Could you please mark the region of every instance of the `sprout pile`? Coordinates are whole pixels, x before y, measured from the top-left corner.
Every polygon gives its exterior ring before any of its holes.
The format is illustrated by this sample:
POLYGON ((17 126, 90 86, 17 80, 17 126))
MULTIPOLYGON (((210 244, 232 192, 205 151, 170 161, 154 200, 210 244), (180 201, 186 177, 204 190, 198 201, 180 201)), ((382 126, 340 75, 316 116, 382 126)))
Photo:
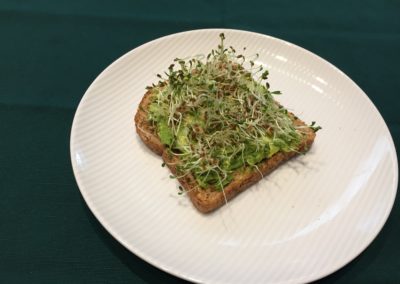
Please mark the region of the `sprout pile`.
POLYGON ((220 34, 220 44, 208 54, 205 60, 194 58, 186 60, 176 58, 164 76, 157 75, 160 79, 159 84, 147 87, 153 95, 148 111, 148 119, 155 129, 161 141, 171 154, 179 158, 177 169, 178 178, 191 174, 201 188, 215 190, 221 190, 232 181, 235 172, 251 168, 260 171, 256 165, 280 151, 286 152, 297 151, 302 135, 301 127, 296 127, 293 122, 294 118, 287 110, 274 100, 274 95, 280 94, 279 91, 271 92, 267 81, 268 71, 262 66, 257 66, 253 60, 246 60, 245 56, 237 54, 233 47, 224 45, 224 34, 220 34))

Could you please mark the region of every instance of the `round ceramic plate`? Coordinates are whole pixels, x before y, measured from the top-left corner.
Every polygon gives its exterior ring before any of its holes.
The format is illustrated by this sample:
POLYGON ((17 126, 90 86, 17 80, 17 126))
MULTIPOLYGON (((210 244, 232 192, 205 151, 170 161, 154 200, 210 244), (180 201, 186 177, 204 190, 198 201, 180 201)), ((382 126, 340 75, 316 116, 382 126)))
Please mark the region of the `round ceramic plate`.
POLYGON ((375 107, 359 87, 337 68, 310 52, 288 42, 264 35, 244 31, 211 29, 185 32, 164 37, 145 44, 124 55, 102 72, 85 93, 74 118, 71 135, 71 156, 74 173, 83 197, 94 214, 106 229, 130 251, 155 266, 174 275, 194 282, 217 283, 292 283, 312 281, 332 273, 352 260, 370 244, 382 228, 391 210, 395 197, 398 179, 398 168, 394 144, 383 119, 375 107), (241 51, 246 47, 245 54, 250 57, 259 54, 257 62, 269 68, 271 89, 283 91, 277 99, 307 123, 315 121, 324 128, 319 132, 310 152, 285 164, 217 211, 208 215, 201 214, 192 205, 188 197, 178 195, 178 182, 169 178, 169 169, 161 167, 162 159, 146 148, 136 133, 133 119, 146 86, 158 81, 156 75, 166 70, 175 57, 202 57, 218 45, 220 32, 225 32, 226 43, 241 51))

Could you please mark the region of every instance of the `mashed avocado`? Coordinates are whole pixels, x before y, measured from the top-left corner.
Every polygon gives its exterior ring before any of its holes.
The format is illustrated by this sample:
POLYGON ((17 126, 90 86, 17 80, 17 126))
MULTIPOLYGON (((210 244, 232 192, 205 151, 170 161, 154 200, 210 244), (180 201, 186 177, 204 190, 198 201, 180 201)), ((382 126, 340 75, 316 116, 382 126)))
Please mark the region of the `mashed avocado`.
POLYGON ((213 188, 219 191, 233 179, 233 172, 248 168, 257 168, 257 164, 281 151, 287 152, 296 150, 301 138, 301 131, 294 126, 293 119, 288 112, 275 101, 273 96, 280 93, 270 91, 267 81, 268 71, 261 66, 256 66, 253 60, 248 60, 242 55, 237 55, 233 47, 225 48, 224 43, 224 35, 220 34, 221 42, 218 47, 209 54, 204 62, 194 58, 187 61, 177 58, 165 73, 166 77, 159 75, 160 80, 159 84, 148 87, 152 92, 154 98, 149 108, 148 118, 156 129, 161 142, 167 146, 171 154, 178 156, 181 162, 177 168, 180 176, 191 174, 202 188, 213 188))

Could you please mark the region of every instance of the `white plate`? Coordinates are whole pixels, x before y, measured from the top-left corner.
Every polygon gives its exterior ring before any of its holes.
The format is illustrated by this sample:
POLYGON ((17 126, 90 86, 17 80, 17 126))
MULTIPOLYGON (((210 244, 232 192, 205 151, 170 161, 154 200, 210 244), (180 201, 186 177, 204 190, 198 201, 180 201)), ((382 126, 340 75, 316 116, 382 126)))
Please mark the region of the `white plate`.
POLYGON ((244 31, 211 29, 185 32, 164 37, 140 46, 120 58, 102 72, 86 92, 75 115, 71 135, 71 156, 74 172, 83 197, 94 214, 106 229, 129 250, 154 266, 182 278, 196 282, 217 283, 292 283, 312 281, 332 273, 352 260, 369 245, 381 229, 388 217, 394 201, 398 182, 398 165, 393 141, 381 115, 360 88, 337 68, 310 52, 290 43, 268 36, 244 31), (314 146, 308 154, 291 161, 211 215, 203 215, 194 209, 186 196, 179 196, 176 181, 169 179, 169 170, 161 167, 162 160, 146 148, 135 133, 133 118, 146 86, 157 81, 156 74, 166 70, 175 57, 184 57, 206 54, 218 44, 221 30, 225 33, 227 45, 233 45, 238 51, 247 46, 245 54, 252 55, 259 53, 258 63, 269 67, 271 88, 284 92, 278 99, 306 122, 315 121, 324 128, 317 135, 314 146))

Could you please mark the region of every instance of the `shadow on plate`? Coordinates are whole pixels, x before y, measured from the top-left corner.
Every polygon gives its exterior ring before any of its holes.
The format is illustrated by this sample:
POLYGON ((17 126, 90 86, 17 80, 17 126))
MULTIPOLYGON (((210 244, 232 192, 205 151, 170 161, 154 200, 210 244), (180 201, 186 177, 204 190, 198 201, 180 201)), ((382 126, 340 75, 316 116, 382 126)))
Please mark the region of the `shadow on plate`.
POLYGON ((85 212, 91 225, 96 233, 100 239, 109 249, 118 259, 136 275, 143 279, 147 283, 175 283, 179 284, 186 283, 190 283, 167 273, 147 263, 132 253, 123 246, 108 233, 105 229, 97 220, 87 206, 84 203, 85 212))

